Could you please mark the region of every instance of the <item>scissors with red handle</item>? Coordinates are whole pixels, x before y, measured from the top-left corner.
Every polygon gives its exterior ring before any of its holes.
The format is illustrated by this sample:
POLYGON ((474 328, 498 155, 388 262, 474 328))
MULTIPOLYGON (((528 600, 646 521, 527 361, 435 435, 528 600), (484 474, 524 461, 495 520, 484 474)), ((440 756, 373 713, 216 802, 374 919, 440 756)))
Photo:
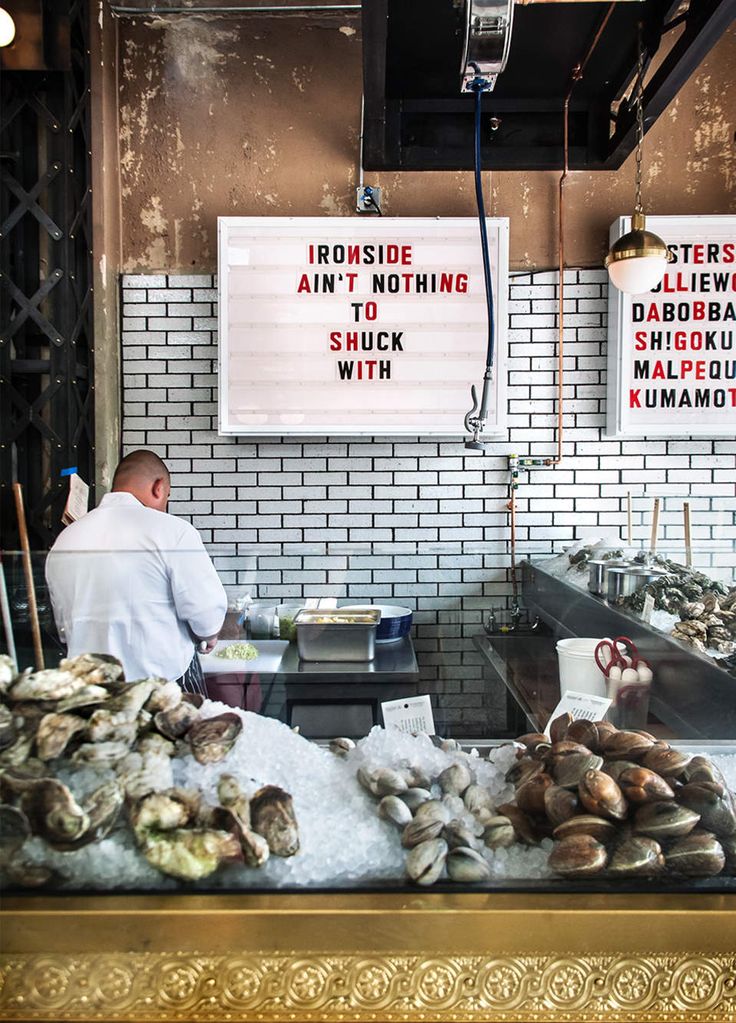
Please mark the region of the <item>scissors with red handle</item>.
POLYGON ((594 652, 594 657, 597 665, 607 679, 610 675, 611 671, 615 667, 622 669, 626 667, 626 664, 617 645, 619 638, 612 640, 605 639, 598 643, 594 652))

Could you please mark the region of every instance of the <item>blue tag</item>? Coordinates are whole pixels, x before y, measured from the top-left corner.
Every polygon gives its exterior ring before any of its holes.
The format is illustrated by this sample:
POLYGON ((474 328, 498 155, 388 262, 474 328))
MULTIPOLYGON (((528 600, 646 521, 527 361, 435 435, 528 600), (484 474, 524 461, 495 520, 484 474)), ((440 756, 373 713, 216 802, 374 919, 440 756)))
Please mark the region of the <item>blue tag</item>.
POLYGON ((70 476, 77 473, 77 466, 66 468, 61 470, 60 475, 63 477, 70 476))

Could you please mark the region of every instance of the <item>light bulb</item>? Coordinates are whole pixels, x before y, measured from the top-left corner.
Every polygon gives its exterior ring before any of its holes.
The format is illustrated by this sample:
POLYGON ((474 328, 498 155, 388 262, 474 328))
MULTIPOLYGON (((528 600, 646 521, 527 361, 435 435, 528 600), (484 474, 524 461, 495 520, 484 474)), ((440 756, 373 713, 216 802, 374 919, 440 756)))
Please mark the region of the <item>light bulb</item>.
POLYGON ((616 288, 623 292, 633 294, 642 294, 649 291, 662 281, 668 262, 664 255, 649 255, 630 257, 609 263, 607 268, 611 282, 616 288))
POLYGON ((0 6, 0 48, 5 47, 11 44, 15 37, 15 23, 12 17, 8 11, 0 6))

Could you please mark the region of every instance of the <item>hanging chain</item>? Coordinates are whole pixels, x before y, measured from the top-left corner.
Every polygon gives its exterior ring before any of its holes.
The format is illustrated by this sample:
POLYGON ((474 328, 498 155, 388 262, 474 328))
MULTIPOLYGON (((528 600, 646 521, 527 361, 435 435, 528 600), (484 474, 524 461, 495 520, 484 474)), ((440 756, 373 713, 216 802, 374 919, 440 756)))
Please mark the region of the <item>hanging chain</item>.
POLYGON ((638 37, 638 61, 637 70, 636 109, 637 134, 636 143, 636 195, 635 208, 636 212, 642 213, 641 190, 643 137, 644 133, 643 100, 644 56, 642 41, 642 31, 640 23, 638 37))

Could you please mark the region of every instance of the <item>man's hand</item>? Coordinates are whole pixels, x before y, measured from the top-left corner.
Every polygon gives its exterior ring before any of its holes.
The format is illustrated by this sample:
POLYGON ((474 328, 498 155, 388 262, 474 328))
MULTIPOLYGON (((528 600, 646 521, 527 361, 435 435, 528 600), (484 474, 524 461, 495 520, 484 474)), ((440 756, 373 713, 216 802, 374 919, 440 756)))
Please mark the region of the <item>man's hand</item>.
POLYGON ((209 637, 198 640, 197 649, 199 653, 206 654, 210 653, 215 648, 219 634, 209 637))

